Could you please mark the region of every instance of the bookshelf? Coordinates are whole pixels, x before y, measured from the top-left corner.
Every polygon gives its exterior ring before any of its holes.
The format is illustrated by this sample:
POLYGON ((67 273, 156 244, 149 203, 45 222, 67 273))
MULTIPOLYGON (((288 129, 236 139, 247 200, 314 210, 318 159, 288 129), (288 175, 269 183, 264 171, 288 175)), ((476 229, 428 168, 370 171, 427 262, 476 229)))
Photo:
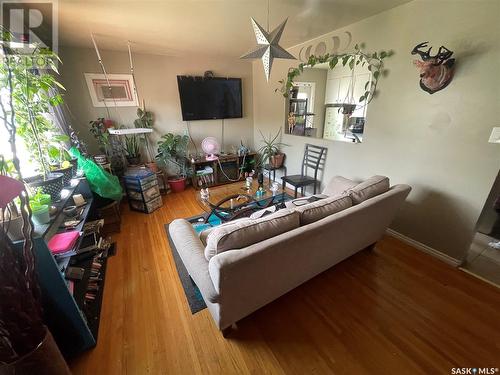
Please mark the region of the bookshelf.
MULTIPOLYGON (((58 209, 58 213, 49 224, 34 226, 34 248, 36 260, 36 269, 41 290, 45 322, 55 339, 61 351, 66 358, 72 357, 96 345, 104 287, 107 258, 102 258, 101 275, 98 292, 90 305, 85 303, 85 295, 90 276, 93 254, 85 253, 65 258, 57 261, 47 247, 47 243, 54 234, 64 231, 61 226, 67 218, 62 212, 62 208, 73 205, 72 194, 81 194, 87 203, 80 216, 82 220, 74 229, 82 232, 84 224, 92 218, 93 208, 93 196, 86 178, 74 180, 72 186, 63 190, 62 199, 54 204, 58 209), (63 274, 68 266, 80 267, 85 270, 82 280, 74 281, 72 293, 63 274)), ((83 236, 77 241, 75 248, 80 248, 83 236)), ((21 247, 22 243, 18 241, 15 245, 21 247)))

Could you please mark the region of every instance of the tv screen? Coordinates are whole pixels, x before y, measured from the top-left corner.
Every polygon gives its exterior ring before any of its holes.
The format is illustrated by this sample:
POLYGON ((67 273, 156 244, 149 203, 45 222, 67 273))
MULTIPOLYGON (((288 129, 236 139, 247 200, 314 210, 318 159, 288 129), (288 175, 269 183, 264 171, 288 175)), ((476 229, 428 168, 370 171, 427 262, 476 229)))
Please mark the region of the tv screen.
POLYGON ((178 87, 179 91, 183 121, 214 119, 242 118, 242 90, 241 79, 237 78, 212 78, 181 76, 177 76, 178 87))

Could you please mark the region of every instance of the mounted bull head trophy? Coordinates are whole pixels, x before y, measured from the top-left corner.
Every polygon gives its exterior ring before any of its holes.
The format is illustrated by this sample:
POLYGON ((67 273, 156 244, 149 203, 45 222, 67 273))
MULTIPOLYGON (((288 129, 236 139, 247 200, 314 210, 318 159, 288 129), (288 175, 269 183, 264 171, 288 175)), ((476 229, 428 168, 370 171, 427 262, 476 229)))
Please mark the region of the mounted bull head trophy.
POLYGON ((429 47, 427 51, 421 51, 428 46, 426 41, 415 46, 411 53, 412 55, 419 54, 422 60, 423 61, 415 60, 414 63, 420 72, 420 87, 425 91, 432 94, 446 87, 451 81, 453 77, 455 59, 450 57, 454 53, 442 45, 439 49, 436 55, 432 56, 430 54, 432 47, 429 47))

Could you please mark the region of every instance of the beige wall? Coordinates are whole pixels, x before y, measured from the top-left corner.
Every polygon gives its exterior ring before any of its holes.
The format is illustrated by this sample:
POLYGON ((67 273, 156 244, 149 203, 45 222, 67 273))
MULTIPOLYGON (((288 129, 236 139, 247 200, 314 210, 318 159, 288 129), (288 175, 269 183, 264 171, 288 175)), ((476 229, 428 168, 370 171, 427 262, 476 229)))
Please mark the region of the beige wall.
MULTIPOLYGON (((327 35, 324 39, 350 31, 353 37, 353 43, 365 42, 368 51, 393 50, 396 54, 385 61, 390 74, 380 80, 380 95, 369 104, 364 142, 357 144, 309 139, 288 135, 283 135, 283 141, 292 146, 285 149, 289 174, 299 172, 304 143, 309 142, 328 147, 327 163, 322 182, 337 174, 356 179, 366 178, 374 174, 388 175, 393 183, 408 183, 414 188, 392 228, 401 233, 458 259, 462 258, 467 248, 476 221, 500 166, 500 145, 486 143, 492 127, 500 125, 499 92, 500 88, 499 1, 421 1, 417 0, 382 13, 327 35), (428 40, 436 48, 442 44, 455 52, 457 67, 454 80, 446 89, 432 95, 420 90, 418 83, 418 72, 412 64, 413 57, 410 52, 417 43, 428 40)), ((284 124, 284 99, 273 90, 280 85, 276 82, 286 76, 288 67, 298 63, 288 60, 275 60, 270 83, 266 83, 260 62, 255 62, 253 68, 255 129, 259 128, 266 132, 275 131, 284 124)), ((297 56, 301 46, 289 50, 297 56)), ((260 135, 255 131, 255 144, 259 143, 260 135)))
MULTIPOLYGON (((202 75, 207 70, 212 70, 216 76, 225 76, 242 78, 243 96, 243 119, 225 119, 225 149, 229 150, 231 145, 239 146, 240 140, 253 147, 252 67, 250 62, 231 59, 211 59, 195 56, 190 59, 148 54, 133 54, 134 68, 139 95, 145 99, 147 109, 153 112, 156 118, 153 139, 155 145, 158 137, 168 132, 183 133, 187 125, 182 120, 176 75, 202 75)), ((92 151, 97 151, 95 143, 88 130, 88 121, 101 117, 108 117, 105 108, 93 108, 83 73, 101 73, 94 50, 82 48, 62 48, 61 57, 63 64, 61 71, 63 83, 67 90, 65 99, 74 117, 75 128, 79 131, 83 139, 87 140, 92 151)), ((220 120, 190 121, 191 134, 201 153, 200 143, 202 139, 208 136, 215 136, 220 142, 222 125, 220 120)), ((128 52, 100 51, 108 73, 130 73, 128 52)), ((129 127, 133 126, 137 108, 133 107, 120 107, 117 112, 114 108, 110 109, 110 118, 129 127)))

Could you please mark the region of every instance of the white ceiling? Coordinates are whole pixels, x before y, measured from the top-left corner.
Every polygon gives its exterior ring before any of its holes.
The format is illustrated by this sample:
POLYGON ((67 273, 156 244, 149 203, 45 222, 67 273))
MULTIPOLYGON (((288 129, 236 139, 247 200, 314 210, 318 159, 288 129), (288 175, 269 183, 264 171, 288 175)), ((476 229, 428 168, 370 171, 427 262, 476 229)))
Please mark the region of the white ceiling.
MULTIPOLYGON (((126 41, 131 40, 134 52, 182 56, 194 54, 233 57, 238 57, 250 49, 256 44, 249 17, 253 17, 265 28, 267 23, 267 0, 73 0, 59 0, 59 37, 61 46, 79 46, 92 47, 90 33, 94 32, 100 49, 126 50, 126 41)), ((410 0, 270 0, 270 30, 276 27, 284 18, 289 17, 288 23, 281 40, 281 45, 287 48, 407 2, 410 0)))

